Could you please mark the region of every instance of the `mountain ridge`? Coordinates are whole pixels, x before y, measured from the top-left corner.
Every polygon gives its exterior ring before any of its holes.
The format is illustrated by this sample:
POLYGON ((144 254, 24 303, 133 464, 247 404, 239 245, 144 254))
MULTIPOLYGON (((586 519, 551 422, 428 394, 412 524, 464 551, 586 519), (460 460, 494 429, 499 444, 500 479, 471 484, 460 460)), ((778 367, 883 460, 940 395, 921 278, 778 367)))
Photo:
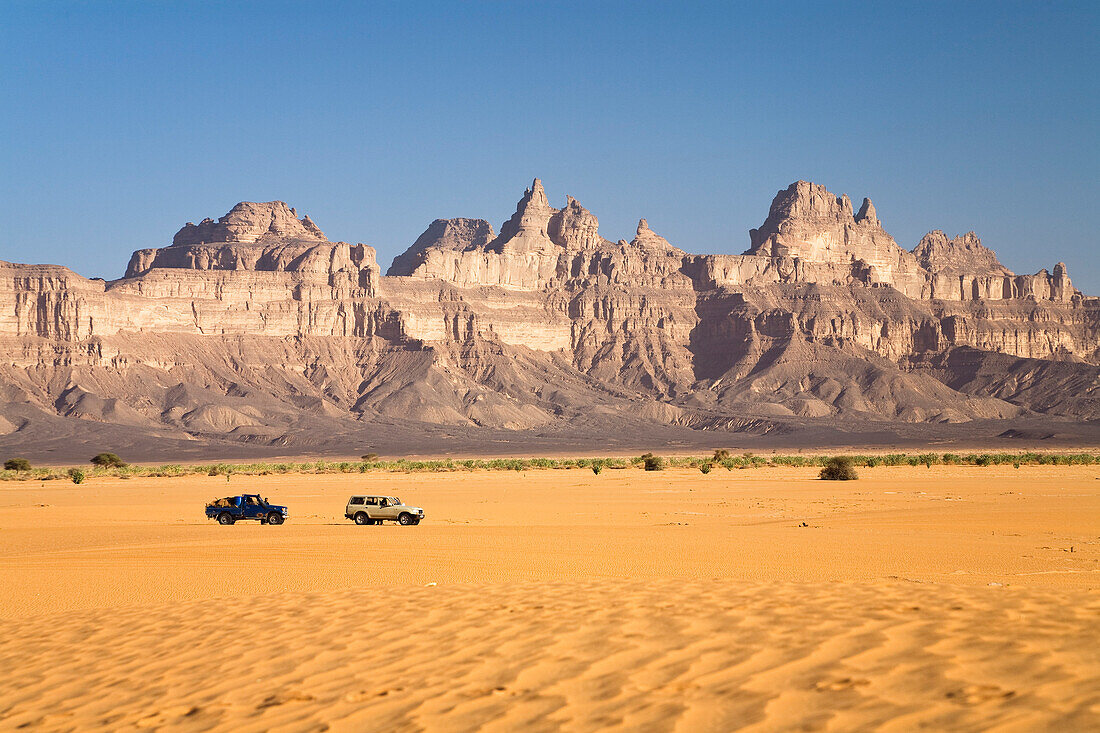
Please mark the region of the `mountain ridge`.
POLYGON ((586 435, 673 435, 689 443, 745 429, 787 436, 858 434, 873 423, 893 435, 922 434, 930 424, 960 438, 972 426, 1054 421, 1053 433, 1087 435, 1100 412, 1090 392, 1100 359, 1100 301, 1074 289, 1064 263, 1028 276, 1013 273, 972 233, 951 239, 934 230, 908 251, 886 232, 869 198, 855 212, 850 199, 803 180, 779 192, 743 255, 690 254, 651 230, 643 218, 631 242, 601 237, 597 217, 571 197, 557 210, 536 178, 498 233, 485 219, 438 219, 382 274, 372 246, 329 241, 314 222, 282 202, 240 202, 223 217, 183 226, 168 247, 135 250, 124 277, 114 281, 88 280, 61 266, 0 263, 0 340, 10 356, 0 362, 6 389, 0 396, 0 445, 19 445, 40 422, 84 434, 96 424, 120 425, 139 435, 259 449, 318 449, 320 435, 342 435, 340 444, 376 442, 385 425, 400 420, 414 440, 446 426, 467 431, 471 445, 495 430, 520 443, 546 433, 572 442, 586 435))

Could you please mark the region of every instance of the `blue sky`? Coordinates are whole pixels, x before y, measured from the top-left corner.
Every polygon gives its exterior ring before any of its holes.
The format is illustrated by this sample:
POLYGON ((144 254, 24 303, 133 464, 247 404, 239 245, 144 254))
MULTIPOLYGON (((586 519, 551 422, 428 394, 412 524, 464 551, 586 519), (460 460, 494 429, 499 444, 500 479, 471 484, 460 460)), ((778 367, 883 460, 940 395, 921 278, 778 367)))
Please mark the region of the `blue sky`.
POLYGON ((569 193, 599 217, 603 236, 629 239, 639 218, 688 252, 743 252, 776 191, 802 177, 858 200, 870 195, 887 230, 908 249, 930 228, 953 234, 974 230, 1018 273, 1066 261, 1078 288, 1100 295, 1100 260, 1095 254, 1100 178, 1099 12, 1097 3, 682 3, 326 3, 0 2, 0 260, 65 264, 86 276, 118 277, 133 249, 167 245, 182 223, 223 215, 236 201, 281 199, 311 216, 330 238, 371 243, 384 267, 436 217, 485 217, 498 229, 533 176, 541 177, 555 206, 569 193))

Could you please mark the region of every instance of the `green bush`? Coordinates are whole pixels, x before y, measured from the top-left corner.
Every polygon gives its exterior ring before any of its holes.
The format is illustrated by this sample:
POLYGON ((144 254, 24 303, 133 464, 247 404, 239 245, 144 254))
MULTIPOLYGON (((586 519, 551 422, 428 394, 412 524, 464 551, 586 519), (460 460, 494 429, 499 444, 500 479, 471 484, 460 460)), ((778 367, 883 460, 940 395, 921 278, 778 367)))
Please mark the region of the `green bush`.
POLYGON ((68 474, 70 478, 74 484, 80 484, 84 481, 85 477, 85 473, 83 470, 75 468, 69 468, 68 474))
POLYGON ((596 460, 591 462, 591 470, 595 475, 599 475, 602 470, 604 466, 602 461, 596 460))
POLYGON ((665 461, 662 457, 649 453, 645 453, 640 458, 645 471, 659 471, 665 469, 665 461))
POLYGON ((719 463, 730 458, 730 452, 726 449, 716 449, 713 455, 712 462, 719 463))
POLYGON ((940 462, 938 454, 928 453, 927 454, 923 454, 918 457, 919 462, 924 464, 927 468, 931 468, 931 466, 940 462))
POLYGON ((368 453, 361 456, 361 460, 365 462, 371 462, 375 461, 378 457, 378 453, 368 453))
POLYGON ((32 467, 29 461, 24 458, 12 458, 5 461, 3 465, 5 470, 16 471, 29 471, 32 467))
POLYGON ((854 480, 858 478, 853 461, 847 457, 841 456, 830 458, 818 476, 823 480, 854 480))
POLYGON ((117 454, 108 452, 98 454, 89 460, 94 465, 105 468, 121 468, 127 465, 117 454))
POLYGON ((709 463, 704 463, 700 465, 699 470, 704 474, 709 474, 712 469, 712 464, 708 462, 709 463))

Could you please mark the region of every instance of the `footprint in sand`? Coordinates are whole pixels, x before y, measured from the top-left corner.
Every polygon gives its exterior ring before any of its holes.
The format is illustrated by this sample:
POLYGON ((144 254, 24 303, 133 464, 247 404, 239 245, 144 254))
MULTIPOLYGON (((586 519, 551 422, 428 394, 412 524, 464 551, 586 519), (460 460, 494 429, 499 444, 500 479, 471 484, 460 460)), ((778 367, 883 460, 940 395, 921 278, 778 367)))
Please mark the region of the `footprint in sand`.
POLYGON ((1016 693, 1011 690, 1007 691, 995 685, 969 685, 962 688, 945 693, 945 697, 959 704, 970 705, 975 705, 995 700, 1012 698, 1016 693))
POLYGON ((814 685, 814 689, 820 692, 829 691, 840 691, 852 689, 869 684, 869 680, 860 678, 854 678, 846 677, 833 680, 828 680, 820 681, 814 685))
POLYGON ((189 717, 193 716, 199 712, 199 708, 192 706, 177 706, 153 713, 142 718, 136 721, 134 725, 140 728, 147 728, 160 727, 180 718, 189 717))
POLYGON ((262 710, 271 707, 297 702, 310 702, 314 700, 314 696, 308 694, 295 691, 289 691, 285 693, 279 693, 269 696, 257 706, 256 710, 262 710))
POLYGON ((356 703, 387 696, 394 692, 399 692, 403 691, 404 687, 399 687, 392 690, 387 689, 377 690, 362 690, 349 693, 344 696, 344 701, 356 703))

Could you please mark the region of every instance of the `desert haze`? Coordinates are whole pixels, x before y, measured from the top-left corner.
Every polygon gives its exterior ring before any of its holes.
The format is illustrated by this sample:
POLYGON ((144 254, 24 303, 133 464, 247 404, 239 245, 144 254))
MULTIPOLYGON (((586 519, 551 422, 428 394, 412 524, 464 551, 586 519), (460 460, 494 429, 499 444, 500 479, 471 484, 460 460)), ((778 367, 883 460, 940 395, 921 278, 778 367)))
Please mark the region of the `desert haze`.
POLYGON ((1100 489, 1095 466, 869 467, 856 482, 820 482, 814 469, 782 467, 727 471, 555 470, 418 474, 316 475, 95 479, 86 484, 5 481, 0 487, 0 666, 0 718, 5 728, 40 730, 591 730, 618 728, 637 730, 1095 730, 1100 724, 1100 602, 1095 591, 1100 557, 1100 489), (220 526, 201 517, 205 500, 253 490, 291 507, 285 526, 220 526), (351 493, 393 494, 428 511, 420 527, 358 527, 342 517, 351 493))

